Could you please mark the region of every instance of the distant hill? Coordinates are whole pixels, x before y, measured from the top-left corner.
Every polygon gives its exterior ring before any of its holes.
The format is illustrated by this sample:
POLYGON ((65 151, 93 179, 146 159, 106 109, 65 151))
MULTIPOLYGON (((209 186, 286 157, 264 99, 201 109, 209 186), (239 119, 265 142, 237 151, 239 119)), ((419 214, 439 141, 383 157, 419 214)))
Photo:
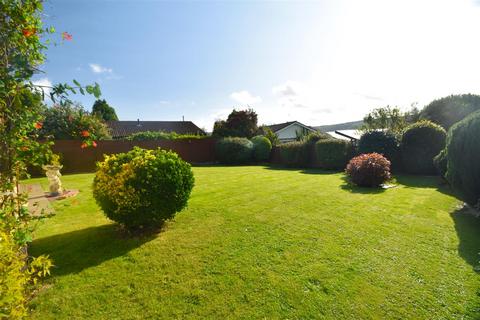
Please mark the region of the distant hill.
POLYGON ((359 120, 359 121, 348 122, 344 123, 328 125, 316 126, 312 128, 314 128, 323 132, 326 132, 338 130, 352 130, 357 129, 363 124, 363 120, 359 120))

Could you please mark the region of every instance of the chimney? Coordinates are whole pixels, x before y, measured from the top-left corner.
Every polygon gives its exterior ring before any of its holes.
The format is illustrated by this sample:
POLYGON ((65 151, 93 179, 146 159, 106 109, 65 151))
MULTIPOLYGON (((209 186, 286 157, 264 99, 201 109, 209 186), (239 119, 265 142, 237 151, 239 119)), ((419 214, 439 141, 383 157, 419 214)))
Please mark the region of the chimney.
POLYGON ((185 119, 184 121, 184 116, 182 114, 182 120, 184 123, 185 119))
POLYGON ((141 120, 137 119, 137 126, 140 127, 141 125, 140 126, 140 121, 141 120))

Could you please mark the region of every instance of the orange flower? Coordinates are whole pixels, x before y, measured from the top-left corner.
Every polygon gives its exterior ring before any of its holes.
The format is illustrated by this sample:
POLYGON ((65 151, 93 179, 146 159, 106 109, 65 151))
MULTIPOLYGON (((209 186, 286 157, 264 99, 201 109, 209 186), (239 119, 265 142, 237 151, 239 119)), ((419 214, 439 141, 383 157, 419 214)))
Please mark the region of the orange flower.
POLYGON ((41 129, 43 126, 44 125, 40 122, 36 122, 34 125, 35 128, 37 129, 41 129))
POLYGON ((27 151, 28 149, 28 147, 26 146, 22 146, 21 149, 23 151, 27 151))
POLYGON ((81 146, 82 149, 86 148, 89 146, 85 143, 82 143, 81 146))
POLYGON ((29 37, 30 37, 36 33, 36 29, 32 28, 34 29, 23 29, 22 32, 24 36, 28 38, 29 37))
POLYGON ((97 147, 97 143, 94 141, 93 140, 92 145, 93 147, 97 147))
POLYGON ((83 130, 81 133, 82 137, 88 137, 90 134, 87 130, 83 130))
POLYGON ((62 39, 64 40, 71 41, 73 38, 73 36, 67 32, 63 32, 62 35, 62 39))

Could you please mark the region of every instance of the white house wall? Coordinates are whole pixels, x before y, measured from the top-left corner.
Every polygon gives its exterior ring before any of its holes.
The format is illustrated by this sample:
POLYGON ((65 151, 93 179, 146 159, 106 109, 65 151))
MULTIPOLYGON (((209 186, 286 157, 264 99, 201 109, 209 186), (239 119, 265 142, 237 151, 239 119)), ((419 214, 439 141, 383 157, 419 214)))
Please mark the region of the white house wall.
POLYGON ((297 124, 294 124, 290 126, 276 132, 277 135, 280 141, 290 141, 295 140, 297 136, 297 131, 299 135, 303 132, 310 132, 307 129, 297 124))

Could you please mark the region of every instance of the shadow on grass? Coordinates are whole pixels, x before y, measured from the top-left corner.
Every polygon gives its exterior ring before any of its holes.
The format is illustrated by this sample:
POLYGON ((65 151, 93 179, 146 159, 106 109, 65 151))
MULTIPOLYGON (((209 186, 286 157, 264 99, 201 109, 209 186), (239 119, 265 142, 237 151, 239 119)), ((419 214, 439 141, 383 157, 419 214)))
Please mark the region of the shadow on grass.
POLYGON ((439 176, 433 176, 411 175, 396 175, 395 178, 396 182, 408 188, 433 188, 437 189, 441 193, 459 198, 457 196, 445 180, 439 176))
POLYGON ((130 251, 153 239, 154 235, 138 237, 128 237, 118 229, 118 225, 112 224, 92 227, 38 239, 33 242, 29 252, 34 256, 44 254, 49 255, 55 266, 52 271, 53 276, 60 276, 80 272, 85 269, 98 265, 106 261, 126 254, 130 251))
POLYGON ((316 168, 312 168, 292 167, 276 165, 270 165, 265 167, 266 170, 285 171, 295 171, 304 174, 305 174, 327 175, 341 173, 341 171, 328 170, 316 168))
POLYGON ((341 188, 342 189, 348 191, 352 193, 365 194, 377 194, 382 193, 386 191, 386 189, 379 187, 361 187, 354 184, 350 182, 349 178, 347 176, 343 176, 342 179, 344 183, 340 186, 341 188))
POLYGON ((455 228, 459 239, 458 252, 463 259, 474 268, 478 268, 480 260, 480 218, 474 216, 474 211, 470 208, 466 207, 454 211, 451 216, 455 224, 455 228))

